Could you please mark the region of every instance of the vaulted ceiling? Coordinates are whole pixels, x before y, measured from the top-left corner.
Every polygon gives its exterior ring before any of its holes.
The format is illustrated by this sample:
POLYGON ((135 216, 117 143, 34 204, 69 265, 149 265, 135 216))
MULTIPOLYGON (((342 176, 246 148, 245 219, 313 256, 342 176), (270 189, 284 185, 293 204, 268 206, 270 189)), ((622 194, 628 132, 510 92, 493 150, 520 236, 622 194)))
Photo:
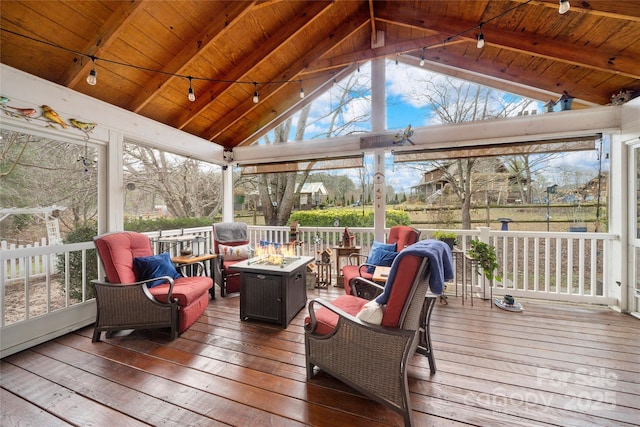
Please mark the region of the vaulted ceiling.
POLYGON ((558 14, 558 0, 468 1, 378 1, 368 0, 300 1, 159 1, 155 0, 101 1, 1 1, 0 62, 230 148, 251 143, 282 119, 325 90, 333 81, 373 58, 397 59, 417 66, 424 54, 424 68, 540 100, 558 99, 564 91, 575 98, 574 105, 579 108, 611 103, 611 97, 625 90, 640 91, 640 1, 572 0, 569 12, 558 14), (86 79, 95 61, 97 85, 89 85, 86 79), (475 46, 481 29, 487 44, 480 50, 475 46), (186 97, 191 82, 196 98, 192 103, 186 97), (259 94, 258 104, 251 100, 256 90, 259 94), (301 86, 307 96, 300 97, 301 86))

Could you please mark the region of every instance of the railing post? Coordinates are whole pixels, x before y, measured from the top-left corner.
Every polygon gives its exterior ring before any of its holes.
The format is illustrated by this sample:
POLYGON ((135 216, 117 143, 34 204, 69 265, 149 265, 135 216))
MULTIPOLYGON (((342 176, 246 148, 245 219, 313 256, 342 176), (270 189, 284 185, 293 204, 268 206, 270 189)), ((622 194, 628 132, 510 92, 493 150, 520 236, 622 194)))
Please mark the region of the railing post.
POLYGON ((485 226, 480 226, 482 227, 477 227, 477 229, 480 233, 478 237, 479 240, 485 243, 490 244, 490 228, 485 226))
MULTIPOLYGON (((482 274, 477 271, 478 279, 481 286, 482 298, 486 300, 486 295, 490 295, 491 293, 489 288, 493 285, 490 283, 488 283, 488 279, 482 274)), ((479 234, 478 239, 484 243, 491 244, 490 233, 490 228, 485 226, 480 226, 482 227, 477 227, 479 234)))

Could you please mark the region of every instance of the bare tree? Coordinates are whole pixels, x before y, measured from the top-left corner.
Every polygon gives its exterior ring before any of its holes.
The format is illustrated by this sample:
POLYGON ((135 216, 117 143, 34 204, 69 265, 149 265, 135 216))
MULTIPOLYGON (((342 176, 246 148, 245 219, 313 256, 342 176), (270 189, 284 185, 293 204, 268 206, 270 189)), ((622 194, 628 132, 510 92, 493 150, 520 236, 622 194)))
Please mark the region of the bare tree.
MULTIPOLYGON (((486 87, 452 78, 433 75, 431 79, 422 81, 423 86, 412 94, 418 99, 425 99, 434 112, 434 123, 457 123, 480 120, 511 115, 515 112, 520 111, 530 104, 529 100, 512 103, 504 103, 498 92, 486 87)), ((471 207, 474 193, 485 190, 488 183, 486 179, 479 180, 474 178, 474 166, 478 163, 476 158, 465 158, 453 160, 456 166, 451 173, 450 162, 433 162, 436 166, 444 171, 453 192, 457 197, 461 206, 461 221, 463 229, 471 229, 471 207)))
POLYGON ((221 201, 220 192, 220 186, 221 178, 219 173, 201 162, 189 158, 185 158, 157 150, 133 144, 125 144, 125 176, 126 184, 132 184, 136 191, 130 199, 133 203, 142 201, 145 211, 153 210, 154 206, 158 204, 165 204, 169 213, 175 217, 204 217, 212 215, 220 206, 221 201))
POLYGON ((539 173, 547 169, 550 161, 563 155, 565 153, 544 153, 542 154, 525 154, 503 157, 503 161, 512 174, 515 183, 518 187, 521 194, 521 199, 525 203, 531 203, 533 199, 533 194, 534 172, 539 173))
MULTIPOLYGON (((285 225, 293 209, 295 199, 311 170, 311 165, 306 171, 302 172, 277 173, 261 174, 258 178, 258 188, 261 202, 264 212, 265 224, 274 226, 285 225)), ((291 130, 292 118, 290 118, 274 129, 274 141, 270 142, 266 136, 265 142, 276 144, 288 141, 288 136, 291 130)), ((304 132, 310 109, 310 105, 306 105, 302 110, 297 122, 295 140, 300 140, 304 137, 304 132)))
POLYGON ((1 185, 0 200, 1 206, 18 207, 42 207, 56 205, 68 208, 59 217, 60 223, 68 229, 74 229, 96 219, 97 210, 97 156, 95 148, 3 129, 0 144, 1 185))
MULTIPOLYGON (((350 104, 359 100, 366 100, 369 94, 365 89, 369 86, 362 83, 360 76, 353 74, 337 87, 338 101, 335 108, 331 108, 322 116, 310 122, 309 117, 313 103, 306 106, 302 109, 296 123, 294 141, 303 140, 307 127, 320 121, 327 122, 322 132, 316 137, 329 137, 339 135, 344 135, 359 131, 357 124, 368 118, 369 112, 365 109, 359 109, 362 113, 345 118, 345 112, 350 104)), ((294 205, 294 201, 302 188, 314 166, 315 161, 307 162, 305 171, 294 173, 264 174, 258 177, 258 187, 266 225, 284 225, 288 220, 294 205)), ((268 144, 275 144, 287 142, 294 121, 290 118, 274 129, 273 142, 264 136, 263 141, 268 144)))

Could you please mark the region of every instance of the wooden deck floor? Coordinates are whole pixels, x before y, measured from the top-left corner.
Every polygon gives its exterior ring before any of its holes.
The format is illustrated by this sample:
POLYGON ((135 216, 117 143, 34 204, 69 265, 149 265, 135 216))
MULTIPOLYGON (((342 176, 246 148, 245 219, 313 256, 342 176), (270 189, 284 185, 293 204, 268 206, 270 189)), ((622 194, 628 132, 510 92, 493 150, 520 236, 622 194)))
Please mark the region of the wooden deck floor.
MULTIPOLYGON (((162 332, 142 332, 91 344, 91 326, 1 360, 1 425, 54 426, 58 425, 109 426, 154 425, 205 426, 227 425, 244 426, 368 426, 401 425, 401 419, 393 412, 365 398, 329 376, 321 374, 308 383, 305 377, 303 330, 304 308, 285 331, 264 323, 239 321, 239 297, 226 297, 211 301, 205 316, 172 343, 162 332)), ((477 299, 474 306, 460 304, 460 298, 450 297, 448 305, 437 303, 432 320, 432 335, 438 372, 430 377, 426 358, 414 355, 409 372, 415 426, 547 426, 631 426, 640 423, 640 321, 602 308, 523 301, 525 312, 509 313, 477 299)), ((309 297, 330 297, 341 289, 309 291, 309 297)))

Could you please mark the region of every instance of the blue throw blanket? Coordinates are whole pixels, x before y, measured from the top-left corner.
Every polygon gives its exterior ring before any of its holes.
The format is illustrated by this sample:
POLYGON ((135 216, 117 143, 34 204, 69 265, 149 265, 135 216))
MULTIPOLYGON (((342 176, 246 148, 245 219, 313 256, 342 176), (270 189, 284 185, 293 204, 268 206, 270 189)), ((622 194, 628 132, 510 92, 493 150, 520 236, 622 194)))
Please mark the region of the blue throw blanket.
POLYGON ((443 294, 444 288, 444 283, 453 279, 454 275, 453 258, 450 247, 443 241, 427 239, 418 242, 402 250, 395 259, 392 265, 391 270, 382 294, 377 297, 375 301, 380 304, 385 304, 387 303, 396 274, 396 270, 402 258, 407 255, 414 255, 428 258, 430 273, 429 284, 431 292, 437 295, 443 294))

